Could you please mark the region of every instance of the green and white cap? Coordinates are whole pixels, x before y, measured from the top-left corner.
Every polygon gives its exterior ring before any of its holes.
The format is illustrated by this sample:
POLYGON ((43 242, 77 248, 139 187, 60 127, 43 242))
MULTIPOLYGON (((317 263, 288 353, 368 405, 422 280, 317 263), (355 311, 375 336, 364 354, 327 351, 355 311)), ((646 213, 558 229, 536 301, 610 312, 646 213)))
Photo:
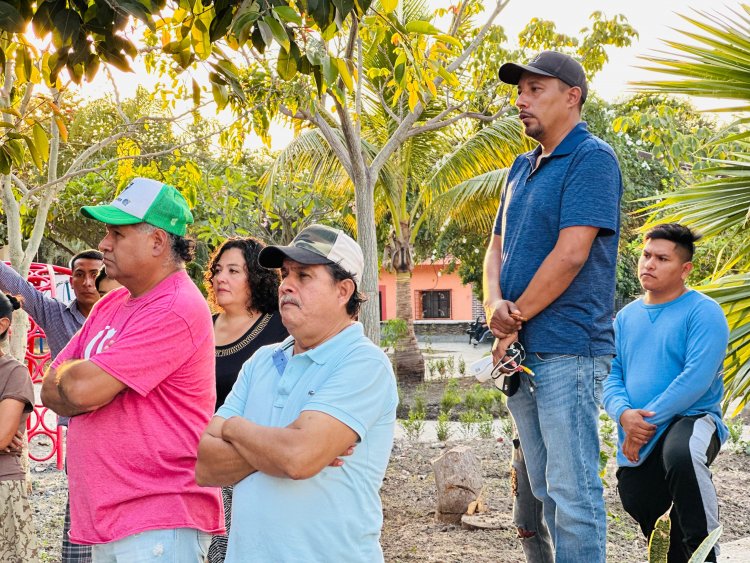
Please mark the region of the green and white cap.
POLYGON ((316 224, 303 229, 288 246, 267 246, 260 253, 258 259, 259 264, 266 268, 280 268, 285 257, 303 264, 337 264, 352 276, 358 287, 361 282, 364 265, 364 259, 362 251, 358 243, 341 230, 323 225, 316 224))
POLYGON ((177 236, 185 236, 187 225, 193 223, 193 218, 187 201, 178 190, 171 186, 155 180, 146 178, 135 178, 128 185, 116 198, 110 205, 84 206, 80 211, 85 216, 110 225, 128 225, 140 223, 147 223, 177 236))

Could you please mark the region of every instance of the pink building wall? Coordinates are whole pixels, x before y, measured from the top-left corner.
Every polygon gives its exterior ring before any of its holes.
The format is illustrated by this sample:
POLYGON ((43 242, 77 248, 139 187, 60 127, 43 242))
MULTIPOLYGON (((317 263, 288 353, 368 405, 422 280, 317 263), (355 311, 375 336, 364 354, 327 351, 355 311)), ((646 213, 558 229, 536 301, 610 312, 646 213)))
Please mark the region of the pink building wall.
MULTIPOLYGON (((412 278, 412 305, 415 319, 420 319, 421 307, 420 292, 427 290, 450 290, 451 302, 450 320, 473 321, 472 308, 472 285, 463 285, 457 273, 444 273, 444 264, 438 263, 424 263, 415 267, 412 278)), ((382 320, 388 320, 396 317, 396 278, 395 274, 381 269, 379 276, 379 288, 381 296, 382 320)))

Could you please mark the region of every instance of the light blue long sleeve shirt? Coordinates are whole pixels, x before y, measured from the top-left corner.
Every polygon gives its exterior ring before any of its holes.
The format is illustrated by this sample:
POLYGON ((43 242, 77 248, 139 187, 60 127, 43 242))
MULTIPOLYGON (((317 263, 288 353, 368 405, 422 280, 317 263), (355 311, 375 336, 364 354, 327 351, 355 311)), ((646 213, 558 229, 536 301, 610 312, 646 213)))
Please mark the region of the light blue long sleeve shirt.
POLYGON ((698 292, 691 290, 674 300, 659 305, 647 305, 640 299, 623 308, 615 318, 615 339, 616 353, 611 372, 604 385, 604 405, 609 415, 618 423, 618 444, 617 461, 619 466, 638 466, 649 455, 661 435, 676 417, 710 414, 715 422, 719 439, 723 444, 729 432, 723 422, 720 404, 724 392, 722 366, 726 352, 729 332, 726 319, 719 305, 713 300, 698 292), (622 414, 626 409, 642 409, 656 413, 645 420, 658 426, 654 436, 639 450, 639 462, 632 463, 621 453, 625 434, 619 422, 622 414))

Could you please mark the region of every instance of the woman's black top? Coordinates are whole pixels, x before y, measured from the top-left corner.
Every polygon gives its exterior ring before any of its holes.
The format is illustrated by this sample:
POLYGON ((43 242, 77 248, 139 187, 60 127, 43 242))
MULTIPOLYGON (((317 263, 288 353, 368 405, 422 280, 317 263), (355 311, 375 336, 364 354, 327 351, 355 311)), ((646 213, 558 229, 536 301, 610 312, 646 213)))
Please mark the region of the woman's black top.
MULTIPOLYGON (((280 314, 276 312, 271 314, 262 314, 244 335, 234 342, 221 346, 215 346, 216 372, 216 387, 217 395, 216 410, 222 405, 237 379, 242 366, 260 347, 280 342, 289 335, 281 321, 280 314)), ((214 323, 218 315, 213 316, 214 323)))

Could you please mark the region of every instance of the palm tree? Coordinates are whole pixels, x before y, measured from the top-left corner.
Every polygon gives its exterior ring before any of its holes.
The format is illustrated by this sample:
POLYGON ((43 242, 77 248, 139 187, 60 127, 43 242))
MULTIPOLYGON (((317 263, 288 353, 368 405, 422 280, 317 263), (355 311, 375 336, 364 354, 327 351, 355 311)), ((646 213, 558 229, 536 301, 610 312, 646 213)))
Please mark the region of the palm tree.
MULTIPOLYGON (((750 209, 750 131, 738 134, 729 131, 717 142, 732 143, 737 148, 725 158, 712 160, 709 166, 700 171, 694 184, 672 192, 654 207, 660 212, 658 220, 680 221, 697 229, 707 238, 721 236, 729 239, 725 252, 718 259, 715 276, 699 288, 717 300, 723 307, 730 326, 729 350, 725 363, 725 410, 739 400, 732 414, 738 413, 750 399, 750 230, 746 229, 750 209)), ((725 15, 698 12, 699 18, 681 16, 695 29, 681 32, 691 43, 675 41, 667 42, 673 53, 644 58, 655 65, 648 69, 670 75, 675 78, 645 82, 639 87, 655 92, 680 94, 744 102, 727 106, 714 111, 730 111, 745 114, 735 125, 746 126, 750 119, 750 6, 744 4, 725 15)))

